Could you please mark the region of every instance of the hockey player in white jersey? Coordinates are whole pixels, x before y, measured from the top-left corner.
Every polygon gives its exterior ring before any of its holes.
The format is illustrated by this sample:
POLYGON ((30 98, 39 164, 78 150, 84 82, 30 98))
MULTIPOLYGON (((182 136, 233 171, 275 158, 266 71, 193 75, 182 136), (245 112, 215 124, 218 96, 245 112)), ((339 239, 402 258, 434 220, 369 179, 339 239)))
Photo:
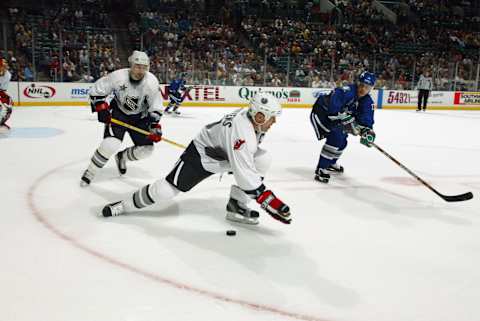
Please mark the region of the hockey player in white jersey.
POLYGON ((10 127, 6 123, 10 117, 12 112, 12 108, 13 102, 10 96, 8 95, 7 90, 10 82, 11 76, 10 72, 9 72, 6 60, 0 57, 0 133, 9 133, 10 127))
POLYGON ((277 117, 281 115, 281 106, 275 97, 267 93, 259 93, 250 102, 249 109, 240 109, 225 116, 220 120, 205 126, 187 147, 171 171, 167 176, 141 188, 130 197, 124 200, 106 205, 102 211, 103 217, 114 216, 134 211, 156 203, 171 199, 181 192, 187 192, 204 179, 216 173, 233 172, 237 185, 232 185, 229 200, 227 206, 227 219, 238 222, 249 224, 258 224, 259 213, 249 208, 247 203, 252 199, 256 200, 272 217, 286 224, 291 222, 290 208, 272 193, 263 183, 263 179, 271 163, 271 159, 268 153, 259 147, 264 135, 275 122, 277 117))
POLYGON ((145 52, 135 51, 129 58, 130 68, 117 70, 96 81, 90 91, 90 96, 92 112, 97 112, 99 121, 105 124, 104 139, 92 156, 90 164, 81 177, 81 186, 89 185, 98 170, 103 168, 112 155, 117 152, 120 147, 126 132, 128 132, 135 146, 129 147, 115 155, 115 160, 121 176, 127 172, 126 162, 143 159, 151 155, 154 149, 153 143, 161 140, 162 133, 160 123, 162 103, 159 91, 159 84, 157 79, 149 70, 150 61, 145 52), (137 127, 152 132, 148 137, 111 122, 111 117, 137 127), (110 94, 114 97, 109 104, 107 99, 110 94))

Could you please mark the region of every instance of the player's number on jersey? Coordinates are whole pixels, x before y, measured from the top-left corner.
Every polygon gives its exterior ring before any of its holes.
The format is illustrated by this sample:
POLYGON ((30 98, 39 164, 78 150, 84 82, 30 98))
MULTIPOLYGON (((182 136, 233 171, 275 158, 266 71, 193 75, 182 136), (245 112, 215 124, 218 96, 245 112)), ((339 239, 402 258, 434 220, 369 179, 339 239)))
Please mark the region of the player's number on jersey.
POLYGON ((209 124, 205 127, 208 129, 210 129, 216 125, 221 123, 223 126, 232 127, 232 122, 234 117, 237 115, 238 111, 234 112, 225 116, 222 120, 209 124))

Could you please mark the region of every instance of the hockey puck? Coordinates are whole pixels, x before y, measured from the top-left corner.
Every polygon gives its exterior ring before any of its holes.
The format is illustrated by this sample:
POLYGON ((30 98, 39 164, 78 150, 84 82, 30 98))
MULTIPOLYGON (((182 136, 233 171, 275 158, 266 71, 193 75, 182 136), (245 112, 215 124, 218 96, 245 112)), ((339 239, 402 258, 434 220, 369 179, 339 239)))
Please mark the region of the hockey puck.
POLYGON ((236 231, 234 230, 227 230, 226 233, 227 236, 234 236, 236 235, 236 231))

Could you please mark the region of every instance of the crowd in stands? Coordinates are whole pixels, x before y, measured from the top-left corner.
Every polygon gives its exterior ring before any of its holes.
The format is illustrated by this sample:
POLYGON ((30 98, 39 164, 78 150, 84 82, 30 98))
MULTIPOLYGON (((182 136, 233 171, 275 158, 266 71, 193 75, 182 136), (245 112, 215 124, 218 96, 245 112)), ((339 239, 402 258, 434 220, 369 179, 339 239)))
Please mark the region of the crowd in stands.
POLYGON ((15 46, 15 57, 12 50, 6 55, 15 80, 30 81, 37 79, 69 82, 73 81, 90 82, 120 67, 121 63, 115 52, 114 34, 111 30, 108 15, 102 7, 102 1, 96 1, 90 0, 87 5, 79 1, 68 6, 64 4, 59 7, 44 8, 40 11, 31 9, 9 8, 9 15, 10 23, 13 33, 13 42, 15 46), (35 70, 32 69, 35 62, 35 70))
MULTIPOLYGON (((372 0, 332 0, 336 8, 328 15, 320 13, 318 1, 239 0, 226 2, 212 11, 203 0, 176 1, 165 0, 147 2, 132 15, 128 25, 128 33, 136 48, 145 50, 151 57, 151 70, 162 83, 170 81, 182 72, 187 72, 189 83, 200 84, 289 86, 329 87, 353 80, 360 71, 369 70, 378 74, 378 87, 412 90, 420 72, 428 69, 433 75, 437 89, 474 88, 480 53, 480 11, 476 2, 447 0, 409 0, 389 1, 388 8, 397 14, 396 23, 375 7, 372 0)), ((28 81, 39 78, 34 72, 45 74, 49 79, 58 81, 60 73, 65 81, 92 81, 113 70, 126 65, 126 61, 121 62, 116 53, 115 35, 110 26, 109 16, 102 7, 102 1, 91 0, 87 10, 81 4, 48 9, 39 17, 12 7, 9 14, 14 27, 15 50, 10 50, 6 55, 17 79, 28 81), (39 57, 32 66, 32 41, 42 44, 47 53, 39 57)))
POLYGON ((150 11, 140 12, 137 19, 128 26, 133 37, 138 38, 137 43, 141 43, 141 47, 152 57, 151 72, 157 75, 161 82, 166 82, 182 72, 188 72, 190 82, 210 84, 214 83, 230 85, 251 85, 263 83, 263 74, 266 70, 263 57, 258 56, 255 51, 242 37, 230 19, 233 13, 228 7, 222 7, 216 20, 201 14, 203 8, 197 3, 192 5, 188 13, 166 13, 163 9, 161 14, 150 11))

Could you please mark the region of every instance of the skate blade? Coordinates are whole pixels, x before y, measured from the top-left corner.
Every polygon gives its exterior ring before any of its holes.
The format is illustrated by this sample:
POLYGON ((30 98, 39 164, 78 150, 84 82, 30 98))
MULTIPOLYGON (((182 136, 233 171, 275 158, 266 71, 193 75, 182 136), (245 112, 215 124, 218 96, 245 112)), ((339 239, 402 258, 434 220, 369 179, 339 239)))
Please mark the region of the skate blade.
POLYGON ((257 218, 248 218, 236 213, 231 212, 227 212, 226 219, 230 221, 239 223, 251 225, 255 225, 259 224, 259 222, 257 218))
POLYGON ((321 178, 319 176, 315 176, 315 177, 314 179, 319 182, 327 184, 329 181, 329 179, 321 178))

